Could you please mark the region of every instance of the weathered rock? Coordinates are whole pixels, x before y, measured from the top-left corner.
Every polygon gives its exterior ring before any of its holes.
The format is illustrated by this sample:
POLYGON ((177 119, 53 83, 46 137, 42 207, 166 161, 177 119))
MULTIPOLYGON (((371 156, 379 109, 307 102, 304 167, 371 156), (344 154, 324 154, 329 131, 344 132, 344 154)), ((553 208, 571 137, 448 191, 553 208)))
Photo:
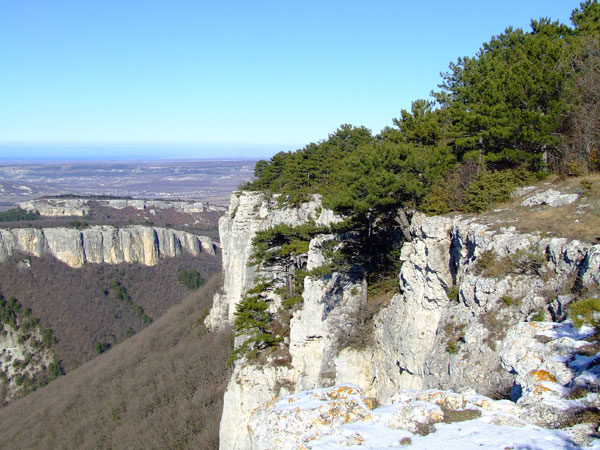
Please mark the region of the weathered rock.
POLYGON ((368 397, 373 398, 378 398, 378 369, 374 363, 373 348, 369 347, 364 348, 344 347, 338 354, 335 359, 335 384, 339 385, 350 380, 368 397))
POLYGON ((115 200, 101 200, 97 201, 102 205, 117 209, 133 208, 138 210, 161 209, 172 209, 179 212, 192 213, 200 213, 206 211, 206 207, 203 202, 187 201, 174 201, 152 200, 121 200, 117 199, 115 200))
POLYGON ((444 417, 442 409, 438 406, 434 404, 426 402, 414 401, 409 404, 403 405, 398 408, 387 424, 388 427, 394 429, 401 429, 409 431, 413 433, 427 433, 433 431, 431 427, 436 423, 441 422, 444 417))
MULTIPOLYGON (((364 299, 361 293, 361 280, 345 274, 333 273, 331 275, 317 279, 310 277, 304 278, 303 307, 293 315, 290 325, 290 337, 289 350, 292 357, 292 365, 298 374, 298 390, 310 389, 320 386, 323 379, 327 378, 329 383, 333 383, 336 378, 335 358, 345 337, 352 331, 353 318, 359 310, 364 299)), ((313 238, 309 247, 307 269, 310 270, 325 263, 320 248, 324 241, 328 240, 331 236, 313 238)))
POLYGON ((47 198, 27 201, 19 204, 21 208, 31 212, 37 212, 43 216, 49 217, 82 216, 89 214, 91 209, 90 202, 96 202, 100 205, 116 209, 132 208, 138 210, 156 210, 171 209, 179 212, 197 214, 208 210, 213 211, 223 211, 224 208, 211 205, 207 205, 202 202, 192 201, 164 200, 128 199, 106 199, 84 198, 47 198))
POLYGON ((8 401, 16 397, 23 387, 17 380, 23 376, 34 377, 45 370, 54 360, 54 352, 44 347, 40 348, 33 344, 34 340, 42 342, 39 327, 29 331, 27 333, 19 329, 15 329, 7 324, 2 324, 0 330, 0 371, 4 376, 0 381, 0 402, 8 401), (29 361, 21 365, 16 362, 29 361))
POLYGON ((497 401, 481 396, 464 397, 456 393, 444 391, 426 391, 421 395, 414 391, 401 391, 395 397, 397 402, 372 410, 369 401, 365 399, 359 389, 351 385, 342 385, 326 389, 316 389, 270 400, 252 413, 248 430, 249 440, 245 448, 256 450, 276 449, 328 449, 358 446, 370 449, 405 448, 431 449, 457 447, 468 449, 485 448, 536 448, 552 449, 577 448, 570 436, 578 440, 589 427, 573 430, 568 434, 561 431, 545 429, 535 426, 520 416, 520 407, 508 401, 497 401), (464 405, 455 409, 453 405, 464 405))
MULTIPOLYGON (((267 198, 262 193, 246 191, 242 191, 232 194, 228 212, 219 219, 219 230, 222 249, 222 259, 224 279, 223 292, 215 297, 211 311, 205 322, 209 328, 217 328, 226 323, 232 323, 234 317, 235 307, 241 300, 246 291, 253 287, 258 276, 256 267, 250 264, 253 253, 252 240, 258 230, 265 230, 279 224, 295 226, 314 220, 317 225, 328 225, 340 220, 332 211, 322 208, 319 197, 315 197, 312 201, 304 203, 297 207, 281 207, 277 205, 277 200, 267 198)), ((270 279, 277 276, 277 272, 272 270, 262 274, 265 278, 270 279)))
MULTIPOLYGON (((358 389, 350 385, 345 385, 327 389, 318 389, 306 392, 299 395, 291 395, 281 399, 276 398, 268 402, 253 413, 249 425, 250 446, 246 447, 257 450, 277 448, 279 450, 296 450, 302 444, 318 438, 322 434, 341 425, 370 419, 371 415, 370 408, 361 395, 358 389)), ((354 436, 354 441, 361 440, 354 436)))
POLYGON ((251 364, 244 364, 243 362, 236 365, 224 397, 224 407, 219 430, 220 440, 220 448, 233 450, 251 448, 252 432, 249 433, 248 424, 252 413, 272 399, 277 395, 285 395, 290 393, 290 387, 295 385, 294 373, 286 367, 261 367, 251 364))
POLYGON ((561 206, 569 204, 577 200, 578 196, 577 194, 562 194, 561 192, 551 189, 542 192, 534 195, 526 199, 522 202, 521 206, 541 206, 543 205, 553 207, 561 206))
POLYGON ((597 244, 590 248, 581 267, 579 275, 583 286, 587 287, 596 288, 600 287, 600 245, 597 244))
POLYGON ((52 199, 44 199, 32 200, 20 203, 19 206, 23 209, 29 212, 36 212, 43 216, 48 217, 83 216, 89 214, 90 208, 86 199, 64 199, 54 198, 52 199))
POLYGON ((201 252, 215 253, 214 245, 210 238, 172 229, 134 225, 128 227, 118 228, 111 226, 94 226, 82 230, 61 227, 36 229, 34 228, 0 229, 0 262, 5 260, 13 254, 18 252, 37 257, 51 255, 72 267, 80 267, 86 263, 104 263, 113 264, 137 262, 149 266, 156 265, 159 258, 180 256, 183 252, 198 256, 201 252))
MULTIPOLYGON (((368 330, 360 317, 367 300, 360 268, 354 267, 350 273, 335 272, 320 278, 306 277, 302 304, 292 317, 288 344, 291 359, 285 382, 291 392, 333 384, 352 383, 382 404, 389 404, 395 393, 403 389, 453 389, 462 393, 467 387, 487 395, 505 397, 513 390, 514 399, 522 398, 517 405, 464 394, 441 395, 450 405, 439 404, 431 390, 409 401, 428 402, 443 408, 459 409, 467 403, 494 413, 486 424, 521 426, 526 414, 532 414, 538 424, 550 423, 560 410, 545 407, 546 401, 563 402, 569 385, 596 377, 595 373, 569 368, 568 361, 573 354, 563 351, 569 336, 539 336, 525 331, 537 326, 525 322, 538 312, 551 312, 554 317, 563 317, 571 296, 558 294, 578 276, 596 284, 600 262, 590 244, 558 238, 546 238, 536 234, 520 234, 513 228, 492 231, 470 219, 426 216, 415 213, 411 225, 412 242, 404 243, 400 257, 402 264, 398 279, 400 291, 371 319, 368 330), (535 364, 528 364, 526 354, 535 355, 535 364), (540 379, 545 370, 551 377, 540 379), (360 342, 353 338, 362 333, 360 342)), ((276 206, 255 193, 246 192, 233 198, 228 214, 221 221, 224 251, 230 253, 224 261, 225 279, 224 292, 216 296, 208 324, 230 321, 236 304, 259 277, 285 285, 285 268, 275 267, 268 271, 259 266, 248 266, 252 253, 252 238, 256 232, 280 223, 299 226, 308 217, 322 211, 318 205, 273 211, 276 206)), ((237 444, 221 449, 250 449, 247 439, 248 414, 239 415, 226 402, 223 418, 240 426, 229 430, 237 444)), ((321 235, 310 241, 306 268, 312 269, 327 263, 322 247, 325 241, 335 239, 343 246, 343 236, 321 235)), ((340 434, 328 433, 338 446, 360 441, 362 435, 340 434)), ((236 402, 243 403, 245 395, 254 396, 242 386, 229 385, 237 393, 236 402)), ((276 313, 278 303, 274 297, 269 312, 276 313)), ((574 404, 567 401, 560 406, 572 409, 574 404)))

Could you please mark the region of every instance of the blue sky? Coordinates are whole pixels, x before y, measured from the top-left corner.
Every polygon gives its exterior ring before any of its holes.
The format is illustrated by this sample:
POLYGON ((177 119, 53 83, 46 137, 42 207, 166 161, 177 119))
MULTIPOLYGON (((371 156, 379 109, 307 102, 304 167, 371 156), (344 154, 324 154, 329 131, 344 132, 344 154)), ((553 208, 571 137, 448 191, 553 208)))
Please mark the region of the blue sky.
POLYGON ((292 150, 326 137, 341 124, 365 125, 377 133, 414 100, 427 97, 439 82, 439 73, 460 56, 473 56, 482 43, 510 26, 528 28, 530 18, 549 17, 569 24, 570 13, 580 1, 563 0, 443 1, 408 2, 404 1, 245 1, 63 0, 0 0, 0 160, 24 158, 46 147, 56 156, 92 158, 102 146, 124 156, 130 153, 137 157, 150 156, 269 156, 280 150, 292 150))

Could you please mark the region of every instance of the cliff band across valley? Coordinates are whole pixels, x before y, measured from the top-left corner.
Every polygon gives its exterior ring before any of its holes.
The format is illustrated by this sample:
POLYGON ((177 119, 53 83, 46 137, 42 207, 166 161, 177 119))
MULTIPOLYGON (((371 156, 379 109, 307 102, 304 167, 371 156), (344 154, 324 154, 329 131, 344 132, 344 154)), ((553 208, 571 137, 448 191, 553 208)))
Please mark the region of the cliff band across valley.
POLYGON ((198 256, 199 252, 215 253, 215 245, 210 238, 182 231, 166 228, 137 225, 118 228, 113 226, 92 226, 82 230, 62 227, 44 228, 26 228, 0 229, 0 262, 7 260, 11 255, 18 252, 37 257, 51 255, 73 268, 81 267, 84 263, 103 263, 114 264, 135 262, 149 266, 157 265, 159 258, 180 256, 183 252, 198 256))

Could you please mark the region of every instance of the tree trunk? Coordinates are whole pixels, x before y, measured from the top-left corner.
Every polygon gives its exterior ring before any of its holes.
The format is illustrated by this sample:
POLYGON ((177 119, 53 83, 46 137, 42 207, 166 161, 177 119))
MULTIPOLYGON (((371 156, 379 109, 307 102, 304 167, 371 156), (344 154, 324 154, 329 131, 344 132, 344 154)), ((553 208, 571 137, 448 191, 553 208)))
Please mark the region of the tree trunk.
POLYGON ((399 225, 404 237, 407 242, 412 242, 412 237, 410 234, 410 223, 406 214, 405 210, 402 208, 397 208, 395 220, 398 225, 399 225))
POLYGON ((293 263, 287 266, 286 282, 288 289, 288 293, 290 297, 292 296, 293 292, 293 287, 295 271, 295 267, 293 263))

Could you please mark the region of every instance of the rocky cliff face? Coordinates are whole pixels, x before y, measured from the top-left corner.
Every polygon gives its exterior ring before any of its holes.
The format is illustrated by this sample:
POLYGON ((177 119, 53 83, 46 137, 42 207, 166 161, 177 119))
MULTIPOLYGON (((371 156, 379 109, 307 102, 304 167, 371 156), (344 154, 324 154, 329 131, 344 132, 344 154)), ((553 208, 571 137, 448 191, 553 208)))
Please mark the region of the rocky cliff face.
POLYGON ((23 382, 25 378, 33 380, 37 377, 43 376, 51 365, 56 359, 53 351, 40 344, 42 340, 39 328, 25 332, 11 327, 7 324, 0 324, 0 401, 7 402, 18 396, 27 387, 23 382))
POLYGON ((75 268, 87 263, 104 263, 113 264, 137 262, 149 266, 157 264, 159 258, 177 256, 183 253, 197 255, 201 252, 214 253, 214 244, 210 238, 172 229, 136 225, 120 228, 109 226, 93 226, 82 230, 61 227, 36 229, 32 228, 0 229, 0 262, 17 252, 35 256, 51 255, 70 266, 75 268))
POLYGON ((45 217, 57 217, 84 216, 90 213, 90 208, 88 205, 88 201, 84 199, 38 199, 19 203, 19 207, 29 212, 36 212, 45 217))
POLYGON ((132 208, 139 210, 172 209, 178 212, 189 213, 201 213, 207 211, 223 211, 225 208, 194 201, 175 201, 155 200, 133 199, 119 199, 67 198, 47 198, 27 201, 19 204, 22 209, 32 212, 37 212, 41 215, 47 217, 55 217, 84 216, 90 213, 90 202, 95 202, 102 206, 118 209, 132 208))
MULTIPOLYGON (((577 352, 580 344, 565 343, 568 333, 549 337, 556 322, 565 319, 565 306, 572 300, 571 291, 575 282, 597 287, 600 273, 600 246, 534 234, 520 234, 510 228, 495 232, 473 221, 459 218, 429 217, 417 214, 412 219, 411 232, 414 241, 403 244, 398 282, 399 291, 374 317, 367 328, 360 318, 369 301, 362 283, 351 273, 335 273, 319 278, 307 277, 304 282, 303 304, 291 320, 287 345, 289 360, 284 365, 273 359, 257 364, 244 359, 237 361, 226 395, 221 427, 221 449, 269 448, 256 443, 267 442, 275 435, 255 437, 266 431, 257 429, 257 411, 273 397, 340 383, 353 383, 365 396, 383 404, 391 401, 396 393, 405 388, 470 390, 497 398, 509 397, 527 409, 534 423, 546 426, 569 407, 551 407, 571 389, 585 380, 594 379, 593 358, 583 363, 577 352), (576 368, 568 365, 573 361, 582 362, 576 368), (543 403, 544 398, 552 398, 555 403, 543 403)), ((322 210, 316 201, 294 209, 276 209, 259 194, 246 192, 233 198, 229 211, 220 222, 225 280, 223 292, 217 297, 207 323, 213 327, 233 319, 235 306, 260 277, 283 281, 284 272, 248 265, 252 252, 252 238, 257 231, 281 223, 297 226, 311 217, 324 224, 336 220, 331 212, 322 210)), ((323 243, 341 236, 321 235, 311 241, 307 259, 308 270, 324 263, 323 243)), ((276 312, 278 302, 275 294, 269 311, 276 312)))
POLYGON ((318 198, 297 208, 278 207, 277 199, 269 199, 259 193, 243 191, 232 194, 228 211, 219 219, 219 230, 222 252, 224 281, 223 292, 216 297, 206 323, 211 328, 217 328, 222 324, 232 322, 236 306, 248 289, 254 286, 258 278, 273 279, 283 275, 275 270, 265 270, 250 264, 253 253, 252 240, 257 231, 264 230, 280 224, 285 224, 294 226, 303 224, 313 219, 317 225, 329 225, 339 219, 330 211, 323 209, 318 198))

